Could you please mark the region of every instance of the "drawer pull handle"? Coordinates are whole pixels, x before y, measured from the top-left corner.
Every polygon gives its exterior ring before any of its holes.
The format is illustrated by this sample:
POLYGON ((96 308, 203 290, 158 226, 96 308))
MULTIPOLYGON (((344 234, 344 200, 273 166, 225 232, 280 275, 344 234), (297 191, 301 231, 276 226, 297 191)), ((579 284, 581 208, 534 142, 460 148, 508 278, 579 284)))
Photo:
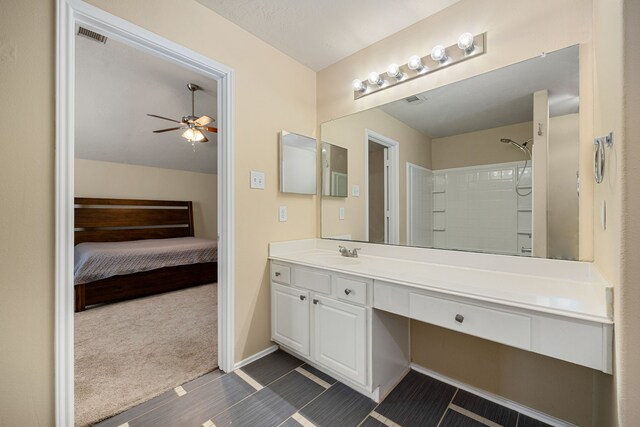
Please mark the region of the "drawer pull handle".
POLYGON ((319 300, 317 299, 313 299, 313 304, 318 304, 319 302, 319 300))
POLYGON ((300 295, 299 297, 301 301, 304 301, 306 298, 306 296, 304 295, 300 295))
POLYGON ((460 314, 456 314, 455 319, 455 321, 461 324, 462 324, 464 320, 464 316, 460 314))
POLYGON ((278 277, 281 275, 281 272, 275 272, 275 276, 278 277))
POLYGON ((350 289, 346 288, 345 290, 344 288, 344 292, 347 296, 348 295, 353 291, 350 289))

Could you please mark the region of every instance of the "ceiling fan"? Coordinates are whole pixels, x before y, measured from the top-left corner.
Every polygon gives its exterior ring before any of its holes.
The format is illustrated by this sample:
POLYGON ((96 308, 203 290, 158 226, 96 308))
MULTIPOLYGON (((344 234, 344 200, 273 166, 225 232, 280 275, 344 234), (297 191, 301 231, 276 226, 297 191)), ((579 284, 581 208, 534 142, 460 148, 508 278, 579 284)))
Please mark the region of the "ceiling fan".
POLYGON ((187 88, 191 91, 192 103, 192 111, 190 115, 184 116, 182 117, 181 121, 176 120, 152 114, 147 114, 148 116, 170 121, 180 124, 180 126, 152 131, 155 133, 160 133, 182 129, 186 129, 182 136, 190 142, 199 142, 204 143, 208 141, 208 140, 203 131, 217 133, 217 128, 206 126, 216 120, 206 115, 197 118, 194 113, 194 98, 196 90, 201 90, 200 86, 193 83, 188 83, 187 88))

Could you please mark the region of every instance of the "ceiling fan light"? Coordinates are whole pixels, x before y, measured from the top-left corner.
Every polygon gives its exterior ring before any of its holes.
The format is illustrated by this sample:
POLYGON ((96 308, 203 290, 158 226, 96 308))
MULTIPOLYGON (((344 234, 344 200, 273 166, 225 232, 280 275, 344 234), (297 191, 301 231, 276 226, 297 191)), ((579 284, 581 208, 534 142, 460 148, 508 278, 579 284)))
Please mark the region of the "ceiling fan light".
POLYGON ((196 130, 193 131, 194 138, 193 136, 193 141, 200 142, 204 141, 206 137, 205 136, 201 131, 196 129, 196 130))
POLYGON ((182 137, 186 139, 190 142, 194 140, 195 138, 195 133, 193 129, 192 128, 188 128, 182 135, 182 137))

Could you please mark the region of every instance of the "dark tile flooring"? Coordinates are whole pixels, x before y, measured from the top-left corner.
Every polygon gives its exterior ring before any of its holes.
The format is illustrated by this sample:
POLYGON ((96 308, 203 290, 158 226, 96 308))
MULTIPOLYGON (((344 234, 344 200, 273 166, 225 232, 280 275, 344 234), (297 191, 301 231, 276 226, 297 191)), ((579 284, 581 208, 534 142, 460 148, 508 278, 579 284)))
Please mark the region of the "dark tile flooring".
POLYGON ((371 427, 392 426, 477 427, 489 426, 522 427, 544 427, 549 425, 412 370, 382 403, 378 404, 325 374, 282 351, 277 351, 244 367, 240 371, 226 374, 220 371, 212 372, 97 424, 101 427, 137 427, 148 426, 195 427, 232 426, 269 427, 282 426, 291 427, 308 426, 371 427))

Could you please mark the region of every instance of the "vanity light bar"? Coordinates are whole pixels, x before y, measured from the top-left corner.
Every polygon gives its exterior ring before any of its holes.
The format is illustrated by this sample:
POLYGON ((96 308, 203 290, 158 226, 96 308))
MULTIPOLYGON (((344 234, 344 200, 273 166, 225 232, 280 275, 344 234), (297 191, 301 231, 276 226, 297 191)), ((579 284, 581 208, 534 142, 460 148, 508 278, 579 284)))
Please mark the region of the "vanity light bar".
POLYGON ((455 44, 445 47, 439 45, 435 47, 426 55, 422 57, 415 55, 410 58, 407 64, 401 65, 391 64, 386 72, 379 74, 375 71, 370 73, 367 79, 361 80, 357 79, 353 80, 352 85, 355 100, 379 91, 431 73, 469 59, 486 53, 486 33, 473 36, 469 33, 463 33, 455 44), (474 43, 470 44, 471 37, 474 43))

